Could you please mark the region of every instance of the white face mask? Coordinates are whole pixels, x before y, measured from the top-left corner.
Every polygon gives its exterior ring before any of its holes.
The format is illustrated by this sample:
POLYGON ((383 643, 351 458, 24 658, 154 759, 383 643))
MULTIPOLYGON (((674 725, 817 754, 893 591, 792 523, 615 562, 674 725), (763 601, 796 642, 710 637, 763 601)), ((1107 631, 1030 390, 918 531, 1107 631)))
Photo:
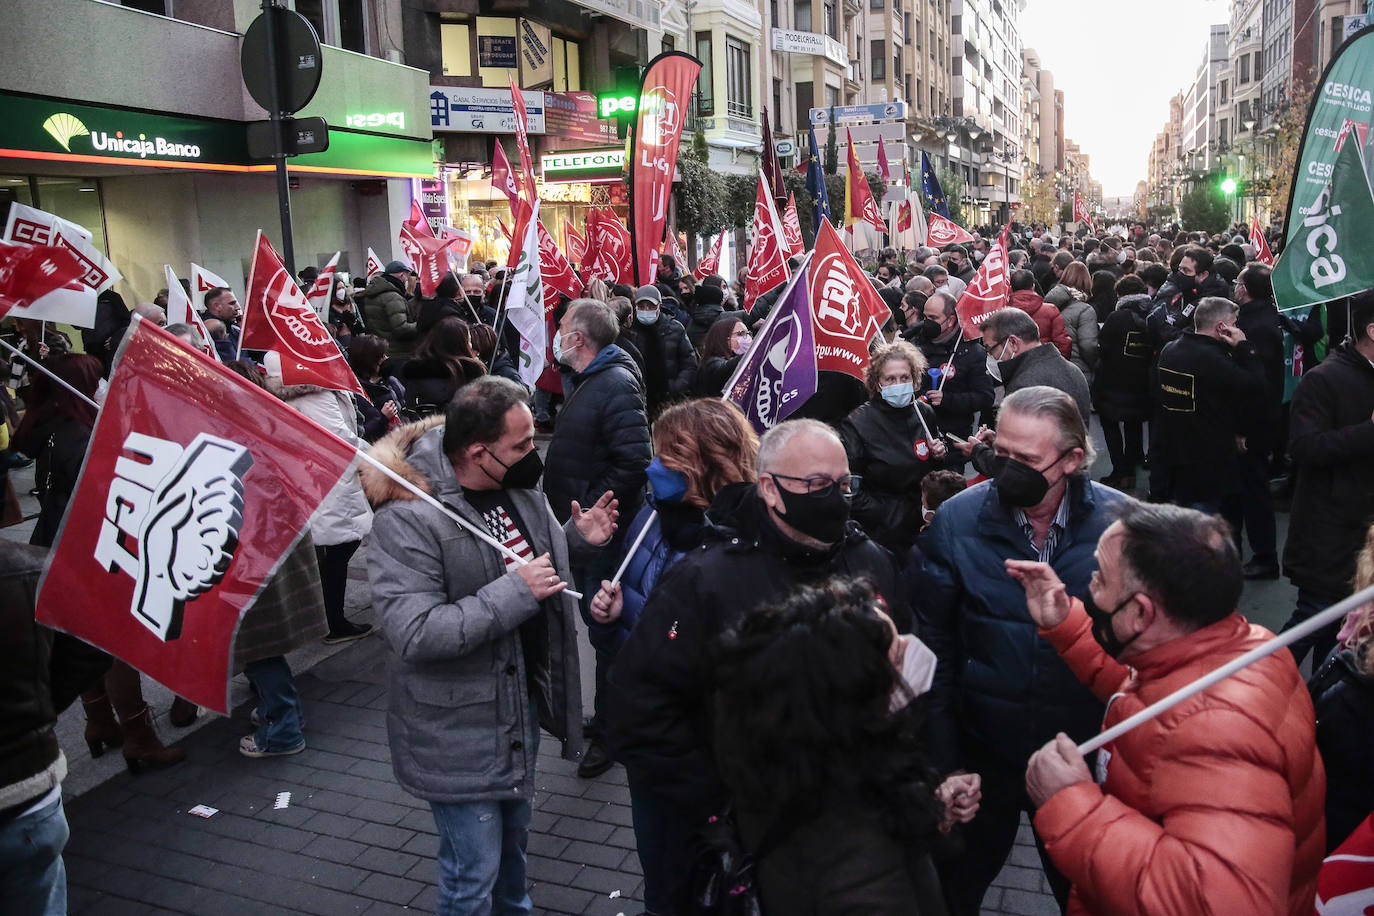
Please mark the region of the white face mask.
POLYGON ((906 644, 900 672, 902 684, 894 691, 890 701, 890 711, 895 712, 903 708, 913 699, 929 691, 932 685, 938 657, 919 639, 911 634, 897 637, 906 644))
POLYGON ((736 355, 742 355, 746 353, 751 345, 753 340, 752 335, 745 335, 735 339, 732 350, 736 355))
POLYGON ((347 291, 342 288, 336 290, 336 300, 340 302, 346 301, 347 297, 347 291))
POLYGON ((657 322, 659 318, 659 311, 656 309, 636 309, 636 319, 640 324, 647 325, 651 325, 657 322))

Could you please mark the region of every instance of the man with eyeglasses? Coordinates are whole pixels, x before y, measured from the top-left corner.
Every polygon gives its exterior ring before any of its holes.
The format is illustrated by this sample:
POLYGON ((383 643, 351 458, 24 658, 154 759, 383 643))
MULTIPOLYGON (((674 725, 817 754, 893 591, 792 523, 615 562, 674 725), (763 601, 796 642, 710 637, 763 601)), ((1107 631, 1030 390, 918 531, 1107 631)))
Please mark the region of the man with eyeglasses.
POLYGON ((1085 425, 1091 420, 1091 392, 1082 371, 1066 359, 1054 344, 1041 341, 1039 329, 1034 319, 1019 308, 1007 307, 989 314, 980 325, 983 347, 996 363, 1003 388, 1007 395, 1028 387, 1047 386, 1064 391, 1072 397, 1080 409, 1085 425))
POLYGON ((731 484, 720 490, 710 508, 705 544, 682 559, 660 578, 612 669, 607 687, 607 735, 614 757, 625 765, 637 782, 653 786, 661 801, 667 841, 665 873, 685 878, 689 870, 688 841, 692 832, 725 809, 730 799, 715 765, 710 674, 710 647, 722 632, 757 607, 781 598, 796 586, 838 575, 868 578, 900 631, 910 632, 911 613, 891 554, 868 538, 849 517, 849 500, 861 481, 850 473, 843 444, 833 428, 814 420, 790 420, 772 428, 760 441, 756 482, 731 484))
MULTIPOLYGON (((931 698, 927 743, 932 762, 941 773, 976 772, 982 775, 982 806, 976 818, 964 827, 964 855, 938 864, 950 914, 978 914, 983 896, 1013 848, 1021 812, 1034 813, 1023 782, 1030 755, 1061 731, 1082 742, 1096 733, 1104 708, 1036 631, 1023 590, 1003 572, 1006 559, 1047 562, 1073 597, 1084 598, 1095 566, 1094 548, 1128 497, 1089 479, 1093 453, 1083 415, 1072 397, 1056 388, 1035 385, 1010 394, 1002 404, 994 446, 996 478, 968 489, 942 504, 918 542, 926 558, 915 595, 921 637, 939 658, 931 698)), ((1042 846, 1041 858, 1061 907, 1068 898, 1069 882, 1054 869, 1042 846)))

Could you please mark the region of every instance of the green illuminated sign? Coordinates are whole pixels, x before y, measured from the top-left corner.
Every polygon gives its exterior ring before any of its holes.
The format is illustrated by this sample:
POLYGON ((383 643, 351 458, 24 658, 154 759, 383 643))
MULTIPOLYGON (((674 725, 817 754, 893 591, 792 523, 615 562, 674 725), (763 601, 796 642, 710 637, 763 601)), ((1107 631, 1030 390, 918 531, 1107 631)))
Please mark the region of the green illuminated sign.
POLYGON ((634 95, 606 94, 597 96, 599 115, 603 118, 610 118, 625 114, 633 114, 637 108, 637 99, 634 95))
POLYGON ((405 114, 401 110, 392 112, 352 113, 346 115, 346 127, 360 129, 391 127, 400 130, 405 130, 405 114))

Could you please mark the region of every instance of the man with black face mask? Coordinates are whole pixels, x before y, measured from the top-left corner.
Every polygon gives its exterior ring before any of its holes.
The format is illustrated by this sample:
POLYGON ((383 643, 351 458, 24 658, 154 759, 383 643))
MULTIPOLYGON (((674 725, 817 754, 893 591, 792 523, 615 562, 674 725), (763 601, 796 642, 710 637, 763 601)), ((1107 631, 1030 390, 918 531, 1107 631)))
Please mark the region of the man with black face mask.
MULTIPOLYGON (((1325 846, 1324 815, 1325 779, 1317 749, 1312 701, 1290 653, 1280 649, 1117 738, 1097 753, 1095 775, 1076 747, 1082 736, 1056 735, 1030 759, 1025 785, 1036 808, 1034 826, 1054 862, 1073 885, 1072 912, 1173 914, 1310 912, 1325 846)), ((1104 730, 1266 642, 1274 634, 1249 622, 1234 609, 1242 591, 1241 564, 1230 530, 1222 520, 1189 509, 1132 502, 1096 543, 1097 566, 1088 593, 1072 599, 1055 571, 1043 563, 1009 560, 1007 570, 1020 583, 1039 634, 1108 705, 1104 730)))
POLYGON ((886 610, 902 633, 910 631, 911 615, 891 554, 869 539, 849 517, 848 497, 861 482, 850 475, 844 446, 833 428, 814 420, 789 420, 771 429, 759 443, 757 482, 722 487, 709 509, 705 545, 676 562, 659 580, 612 669, 607 694, 607 735, 614 757, 630 767, 666 801, 668 874, 684 878, 688 871, 690 833, 724 810, 730 798, 715 764, 710 669, 711 646, 723 631, 755 608, 782 597, 798 584, 819 582, 835 574, 867 578, 886 603, 886 610))
POLYGON ((483 323, 494 326, 496 312, 484 303, 485 282, 478 274, 464 274, 461 281, 462 291, 465 301, 461 306, 467 314, 463 316, 466 320, 476 323, 483 323))
POLYGON ((439 836, 439 910, 454 912, 529 911, 525 861, 540 726, 563 741, 564 757, 576 759, 582 733, 576 602, 565 593, 572 557, 594 555, 616 532, 617 503, 609 491, 585 510, 574 500, 569 521, 560 527, 538 485, 541 469, 525 388, 508 380, 488 375, 463 387, 451 403, 442 426, 435 418, 400 428, 377 443, 372 453, 397 473, 424 485, 438 502, 529 561, 522 566, 458 527, 444 512, 369 467, 362 480, 376 511, 368 560, 373 603, 391 651, 388 726, 395 776, 403 789, 431 804, 439 836))
MULTIPOLYGON (((920 635, 939 658, 931 700, 928 742, 933 763, 944 774, 964 770, 982 773, 983 801, 977 819, 964 827, 965 854, 938 864, 951 914, 978 914, 984 894, 1012 850, 1021 813, 1033 810, 1022 780, 1029 755, 1060 731, 1082 741, 1096 732, 1103 708, 1047 644, 1037 638, 1022 590, 1001 573, 1007 559, 1047 562, 1075 597, 1085 597, 1094 566, 1092 549, 1127 497, 1088 479, 1093 455, 1084 420, 1073 398, 1056 388, 1033 386, 1008 395, 1001 406, 995 447, 996 479, 967 489, 944 503, 918 541, 926 560, 918 582, 920 635)), ((1062 906, 1070 887, 1041 850, 1047 874, 1062 906)))

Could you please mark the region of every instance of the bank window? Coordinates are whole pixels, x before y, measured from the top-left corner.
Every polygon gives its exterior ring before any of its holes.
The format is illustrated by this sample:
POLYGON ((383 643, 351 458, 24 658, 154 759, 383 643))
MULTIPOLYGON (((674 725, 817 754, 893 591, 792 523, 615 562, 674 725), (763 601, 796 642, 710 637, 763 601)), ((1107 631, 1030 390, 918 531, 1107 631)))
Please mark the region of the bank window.
POLYGON ((445 76, 471 76, 471 59, 470 26, 466 24, 452 23, 440 23, 442 71, 445 76))
POLYGON ((746 118, 752 118, 752 95, 750 53, 749 46, 739 39, 727 36, 727 113, 731 116, 746 118))
POLYGON ((698 114, 702 116, 714 116, 714 109, 712 49, 711 32, 707 31, 696 32, 695 41, 697 58, 701 61, 702 65, 697 84, 698 98, 698 114))
POLYGON ((838 106, 840 101, 839 88, 827 85, 824 90, 826 108, 832 108, 838 106))
POLYGON ((552 40, 553 48, 554 82, 553 87, 554 91, 577 91, 581 89, 580 60, 580 49, 578 44, 574 41, 554 36, 552 40))

